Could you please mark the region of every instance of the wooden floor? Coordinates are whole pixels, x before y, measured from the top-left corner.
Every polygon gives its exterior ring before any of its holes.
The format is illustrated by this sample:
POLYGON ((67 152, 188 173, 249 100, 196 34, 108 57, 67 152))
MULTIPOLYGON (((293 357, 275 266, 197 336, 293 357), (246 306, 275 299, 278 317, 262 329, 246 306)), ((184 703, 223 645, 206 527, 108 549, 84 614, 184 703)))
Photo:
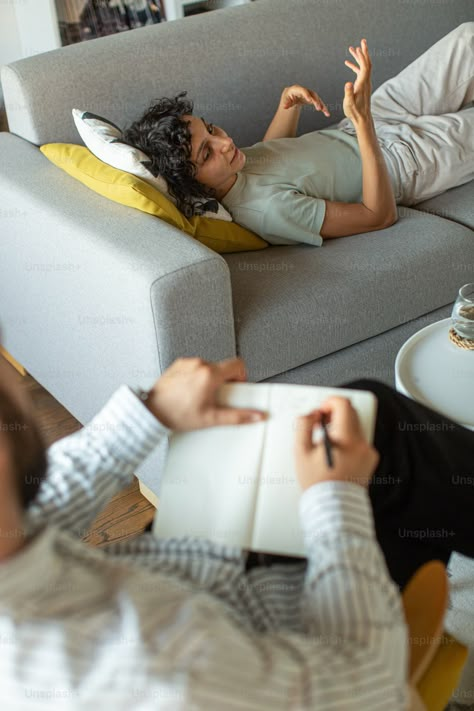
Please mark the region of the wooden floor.
MULTIPOLYGON (((115 541, 126 539, 141 533, 154 516, 155 508, 141 494, 138 487, 138 481, 135 477, 133 483, 127 488, 117 494, 96 518, 89 531, 83 540, 92 545, 99 546, 115 541)), ((32 407, 36 413, 37 421, 47 446, 60 439, 81 429, 82 425, 48 392, 27 373, 24 377, 8 362, 6 367, 11 371, 11 376, 28 394, 32 402, 32 407)))

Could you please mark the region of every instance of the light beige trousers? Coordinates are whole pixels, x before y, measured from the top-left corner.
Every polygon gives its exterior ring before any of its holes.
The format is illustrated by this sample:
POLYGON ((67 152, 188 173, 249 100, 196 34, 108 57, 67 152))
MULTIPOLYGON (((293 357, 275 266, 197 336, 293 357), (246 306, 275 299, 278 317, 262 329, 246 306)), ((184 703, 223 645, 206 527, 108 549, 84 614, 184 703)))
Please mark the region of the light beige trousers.
MULTIPOLYGON (((381 85, 371 96, 371 106, 377 137, 393 181, 396 201, 405 205, 413 205, 474 179, 474 87, 474 22, 467 22, 460 25, 438 41, 397 75, 381 85)), ((355 130, 351 121, 345 117, 336 127, 354 135, 355 130)))

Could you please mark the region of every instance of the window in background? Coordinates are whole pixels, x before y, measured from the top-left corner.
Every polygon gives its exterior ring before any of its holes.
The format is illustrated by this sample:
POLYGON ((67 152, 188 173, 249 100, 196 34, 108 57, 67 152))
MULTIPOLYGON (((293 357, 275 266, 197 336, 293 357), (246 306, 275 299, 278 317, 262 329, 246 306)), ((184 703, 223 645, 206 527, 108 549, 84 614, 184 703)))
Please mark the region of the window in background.
POLYGON ((55 0, 62 46, 143 26, 160 22, 164 20, 172 20, 196 14, 250 2, 254 0, 55 0))
POLYGON ((164 17, 164 13, 161 0, 55 0, 62 45, 66 45, 139 27, 160 22, 164 17))
POLYGON ((237 5, 249 3, 254 0, 163 0, 163 5, 167 20, 173 20, 204 12, 208 12, 213 10, 220 9, 237 5))

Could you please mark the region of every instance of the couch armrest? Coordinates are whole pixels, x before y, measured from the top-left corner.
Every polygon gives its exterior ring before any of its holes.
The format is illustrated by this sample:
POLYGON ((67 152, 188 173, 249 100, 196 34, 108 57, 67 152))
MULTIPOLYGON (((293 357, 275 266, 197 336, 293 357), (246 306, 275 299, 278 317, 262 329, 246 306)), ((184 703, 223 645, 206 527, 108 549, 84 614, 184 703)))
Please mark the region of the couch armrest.
POLYGON ((122 382, 148 387, 177 356, 196 355, 212 360, 235 356, 235 339, 229 270, 223 258, 192 238, 154 217, 117 204, 97 195, 50 163, 35 146, 11 134, 1 133, 0 138, 0 242, 1 246, 0 281, 0 320, 4 347, 81 422, 88 421, 122 382))

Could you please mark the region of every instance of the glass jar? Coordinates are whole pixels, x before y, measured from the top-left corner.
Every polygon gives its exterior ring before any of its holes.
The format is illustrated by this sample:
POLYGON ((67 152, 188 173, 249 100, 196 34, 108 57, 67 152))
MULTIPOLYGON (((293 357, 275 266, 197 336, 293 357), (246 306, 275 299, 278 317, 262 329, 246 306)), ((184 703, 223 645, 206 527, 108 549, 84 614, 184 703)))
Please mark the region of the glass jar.
POLYGON ((457 334, 463 338, 474 340, 474 283, 468 283, 461 287, 452 312, 452 325, 457 334))

